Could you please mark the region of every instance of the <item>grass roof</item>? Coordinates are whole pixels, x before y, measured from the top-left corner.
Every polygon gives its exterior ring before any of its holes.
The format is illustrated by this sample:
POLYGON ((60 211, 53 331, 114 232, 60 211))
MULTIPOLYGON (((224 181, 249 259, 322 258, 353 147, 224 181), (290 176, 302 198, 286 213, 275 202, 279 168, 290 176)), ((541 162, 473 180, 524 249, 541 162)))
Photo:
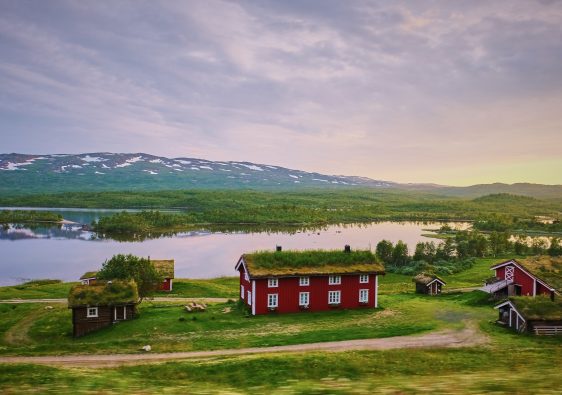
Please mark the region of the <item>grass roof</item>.
POLYGON ((128 281, 112 280, 114 281, 100 283, 93 285, 76 285, 71 288, 68 298, 68 303, 69 307, 92 306, 118 305, 138 302, 138 290, 135 281, 128 281))
POLYGON ((97 275, 98 271, 89 271, 85 273, 80 277, 81 281, 82 279, 93 278, 97 277, 97 275))
POLYGON ((153 260, 151 259, 150 261, 153 265, 157 272, 163 276, 165 278, 174 278, 174 261, 173 259, 169 260, 153 260))
POLYGON ((562 320, 562 299, 556 298, 553 302, 549 297, 543 296, 537 296, 533 298, 520 296, 518 297, 510 297, 509 299, 515 306, 518 312, 527 320, 562 320))
POLYGON ((539 256, 517 260, 518 263, 535 276, 543 280, 553 287, 559 292, 562 292, 562 257, 539 256))
POLYGON ((358 251, 346 252, 339 250, 309 250, 307 251, 261 251, 243 255, 244 260, 248 268, 249 274, 253 277, 282 276, 313 275, 336 274, 367 273, 384 273, 384 266, 377 262, 375 255, 370 251, 358 251))
POLYGON ((416 275, 413 279, 414 282, 426 285, 430 283, 434 280, 436 279, 442 282, 443 283, 445 283, 445 281, 435 275, 432 275, 424 273, 419 273, 421 274, 416 275))

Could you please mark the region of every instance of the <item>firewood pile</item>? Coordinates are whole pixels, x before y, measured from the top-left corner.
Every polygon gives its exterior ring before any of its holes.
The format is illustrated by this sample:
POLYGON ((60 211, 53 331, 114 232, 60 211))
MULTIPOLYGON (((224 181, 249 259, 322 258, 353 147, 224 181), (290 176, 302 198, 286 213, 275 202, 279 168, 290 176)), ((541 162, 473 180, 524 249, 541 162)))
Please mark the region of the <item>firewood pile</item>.
POLYGON ((185 308, 186 312, 190 313, 193 312, 205 312, 207 307, 204 303, 203 303, 192 302, 187 305, 185 305, 185 308))

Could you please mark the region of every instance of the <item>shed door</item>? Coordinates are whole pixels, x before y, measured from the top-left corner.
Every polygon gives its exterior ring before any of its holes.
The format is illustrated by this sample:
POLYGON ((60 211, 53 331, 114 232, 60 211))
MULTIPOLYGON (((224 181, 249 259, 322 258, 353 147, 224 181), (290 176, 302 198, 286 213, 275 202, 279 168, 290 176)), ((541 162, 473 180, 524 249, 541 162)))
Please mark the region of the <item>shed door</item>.
POLYGON ((127 318, 127 306, 115 306, 114 309, 114 320, 117 321, 122 320, 126 320, 127 318))
POLYGON ((514 267, 512 266, 507 266, 505 269, 505 280, 509 281, 513 281, 514 279, 514 267))

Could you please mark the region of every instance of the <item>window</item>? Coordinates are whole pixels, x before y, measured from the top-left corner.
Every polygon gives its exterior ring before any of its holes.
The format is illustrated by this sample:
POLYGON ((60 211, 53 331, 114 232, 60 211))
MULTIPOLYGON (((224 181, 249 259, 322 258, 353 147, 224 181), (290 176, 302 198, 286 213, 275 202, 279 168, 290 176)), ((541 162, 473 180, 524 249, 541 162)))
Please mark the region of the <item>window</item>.
POLYGON ((360 277, 359 282, 362 283, 368 283, 369 281, 369 275, 367 275, 363 274, 365 275, 360 275, 360 277))
POLYGON ((331 304, 340 304, 341 300, 341 291, 329 291, 328 296, 328 303, 331 304))
POLYGON ((273 288, 278 287, 278 279, 276 278, 272 278, 268 279, 268 286, 269 288, 273 288))
POLYGON ((244 275, 245 281, 249 282, 250 281, 249 276, 247 272, 245 272, 244 275))
POLYGON ((268 294, 268 308, 274 308, 278 307, 278 294, 268 294))
POLYGON ((299 295, 299 306, 305 306, 309 305, 309 292, 300 292, 299 295))
POLYGON ((341 276, 329 276, 329 285, 336 285, 341 284, 341 276))
POLYGON ((359 292, 359 302, 362 303, 367 303, 369 300, 369 290, 367 289, 360 289, 359 292))
POLYGON ((299 285, 302 286, 309 286, 310 284, 310 278, 308 277, 300 277, 299 280, 299 285))
POLYGON ((252 306, 252 293, 253 292, 249 291, 247 293, 247 299, 248 305, 252 306))
POLYGON ((98 307, 91 307, 87 308, 87 318, 93 318, 98 317, 98 307))
POLYGON ((240 293, 241 295, 241 299, 244 299, 245 292, 244 287, 245 286, 241 285, 241 289, 240 293))

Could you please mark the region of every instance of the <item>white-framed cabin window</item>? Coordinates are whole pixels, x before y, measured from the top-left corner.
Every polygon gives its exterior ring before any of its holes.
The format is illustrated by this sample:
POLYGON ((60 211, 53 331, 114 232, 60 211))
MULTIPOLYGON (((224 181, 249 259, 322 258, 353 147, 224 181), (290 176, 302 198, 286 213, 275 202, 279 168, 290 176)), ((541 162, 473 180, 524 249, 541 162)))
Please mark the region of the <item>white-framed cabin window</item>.
POLYGON ((331 304, 340 304, 341 302, 341 291, 329 291, 328 294, 328 303, 331 304))
POLYGON ((310 293, 308 292, 300 292, 299 295, 299 306, 307 306, 309 305, 310 297, 310 293))
POLYGON ((248 272, 245 271, 244 275, 245 281, 249 282, 250 280, 248 273, 248 272))
POLYGON ((268 294, 268 308, 274 308, 278 307, 278 294, 268 294))
POLYGON ((360 289, 359 292, 359 302, 362 303, 367 303, 369 300, 369 290, 367 289, 360 289))
POLYGON ((359 282, 363 284, 368 283, 369 283, 369 275, 367 274, 362 274, 361 276, 360 274, 359 282))
POLYGON ((309 286, 310 284, 310 278, 308 277, 300 277, 299 280, 299 286, 309 286))
POLYGON ((278 279, 276 278, 269 278, 268 281, 268 288, 274 288, 278 287, 278 279))
POLYGON ((248 305, 252 306, 252 293, 253 292, 249 291, 247 293, 247 299, 248 305))
POLYGON ((97 318, 98 316, 98 307, 88 307, 87 310, 87 318, 97 318))
POLYGON ((337 285, 341 284, 341 276, 329 276, 329 285, 337 285))
POLYGON ((244 285, 241 285, 241 292, 240 290, 241 299, 244 299, 245 293, 244 285))

